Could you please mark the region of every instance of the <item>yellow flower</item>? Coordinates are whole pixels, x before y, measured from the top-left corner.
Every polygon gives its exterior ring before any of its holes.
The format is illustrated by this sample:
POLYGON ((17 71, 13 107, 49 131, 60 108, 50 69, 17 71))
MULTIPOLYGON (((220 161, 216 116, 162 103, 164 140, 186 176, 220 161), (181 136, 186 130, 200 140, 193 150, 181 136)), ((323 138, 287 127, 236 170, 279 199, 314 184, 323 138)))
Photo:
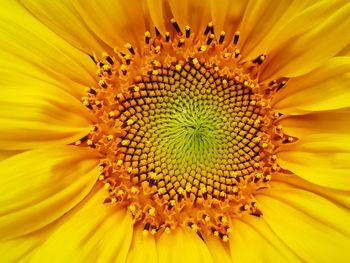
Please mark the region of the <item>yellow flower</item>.
POLYGON ((109 0, 103 1, 64 0, 59 1, 22 0, 18 1, 3 0, 1 4, 0 51, 1 88, 0 107, 0 158, 1 162, 0 191, 0 262, 318 262, 345 262, 349 259, 350 231, 348 224, 350 217, 350 152, 350 89, 350 3, 346 1, 242 1, 109 0))

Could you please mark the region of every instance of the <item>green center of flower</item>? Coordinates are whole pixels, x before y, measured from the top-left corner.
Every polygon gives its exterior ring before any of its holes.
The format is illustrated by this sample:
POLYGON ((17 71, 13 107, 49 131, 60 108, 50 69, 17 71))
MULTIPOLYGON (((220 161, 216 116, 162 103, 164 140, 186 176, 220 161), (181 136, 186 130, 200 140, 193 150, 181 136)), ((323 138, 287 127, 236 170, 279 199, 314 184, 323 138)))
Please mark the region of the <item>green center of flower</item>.
POLYGON ((157 187, 158 191, 166 195, 171 200, 188 189, 197 195, 202 196, 203 192, 217 198, 230 194, 237 185, 235 178, 249 173, 255 170, 254 165, 258 165, 260 147, 256 147, 259 134, 259 126, 258 119, 260 108, 253 106, 257 103, 251 99, 252 92, 250 87, 236 80, 232 76, 228 78, 220 77, 214 67, 187 63, 181 68, 170 67, 156 74, 158 81, 154 83, 149 76, 143 77, 141 82, 135 83, 137 89, 130 93, 130 98, 120 102, 120 110, 115 117, 124 120, 123 130, 125 134, 122 138, 119 159, 124 162, 125 167, 130 168, 140 182, 148 180, 157 187))
POLYGON ((240 34, 233 35, 233 44, 224 45, 225 33, 221 32, 219 39, 214 38, 212 23, 208 24, 203 36, 194 38, 188 26, 184 35, 176 22, 172 20, 176 33, 174 40, 168 31, 163 38, 156 29, 156 38, 151 38, 150 33, 145 32, 145 46, 141 52, 128 43, 125 47, 127 51, 114 50, 115 54, 103 54, 103 59, 99 60, 92 56, 98 67, 99 86, 87 88, 88 95, 83 98, 83 104, 91 110, 97 121, 91 128, 91 133, 75 144, 93 147, 102 155, 101 164, 103 171, 100 178, 108 192, 105 202, 121 207, 127 207, 137 224, 143 224, 146 233, 157 234, 170 231, 178 226, 188 226, 202 235, 213 234, 227 242, 229 230, 229 219, 246 214, 261 216, 253 197, 256 191, 267 187, 273 173, 278 170, 274 151, 278 144, 286 140, 285 136, 274 124, 273 118, 280 116, 272 113, 269 104, 272 95, 281 85, 281 81, 275 81, 268 86, 259 84, 255 74, 265 58, 264 54, 250 62, 241 62, 240 51, 236 46, 240 34))

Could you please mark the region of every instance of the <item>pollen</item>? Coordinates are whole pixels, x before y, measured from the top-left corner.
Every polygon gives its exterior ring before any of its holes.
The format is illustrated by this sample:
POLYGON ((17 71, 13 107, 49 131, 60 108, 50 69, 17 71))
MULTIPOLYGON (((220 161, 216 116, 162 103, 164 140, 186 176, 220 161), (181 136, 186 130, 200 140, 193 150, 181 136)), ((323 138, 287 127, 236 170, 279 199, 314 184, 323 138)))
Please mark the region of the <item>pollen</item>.
POLYGON ((154 37, 150 30, 144 33, 144 45, 140 50, 126 42, 123 53, 116 47, 113 54, 103 53, 99 60, 93 56, 99 80, 95 87, 88 87, 82 102, 95 117, 96 122, 91 125, 89 134, 74 144, 80 147, 93 147, 100 153, 102 172, 99 180, 106 189, 105 204, 126 208, 134 219, 135 224, 142 224, 144 234, 158 236, 180 227, 188 227, 201 236, 212 235, 227 243, 230 233, 230 219, 247 214, 260 217, 263 213, 257 205, 254 194, 261 189, 267 188, 274 175, 279 169, 275 152, 277 147, 282 144, 296 142, 297 138, 286 135, 276 121, 283 114, 272 112, 270 103, 275 92, 286 84, 286 79, 277 80, 272 83, 260 83, 258 78, 261 65, 269 58, 265 53, 251 59, 244 58, 237 46, 241 33, 237 32, 230 37, 223 31, 215 36, 214 23, 208 23, 205 31, 194 34, 189 26, 182 30, 176 20, 171 19, 174 34, 167 32, 162 36, 157 28, 154 37))

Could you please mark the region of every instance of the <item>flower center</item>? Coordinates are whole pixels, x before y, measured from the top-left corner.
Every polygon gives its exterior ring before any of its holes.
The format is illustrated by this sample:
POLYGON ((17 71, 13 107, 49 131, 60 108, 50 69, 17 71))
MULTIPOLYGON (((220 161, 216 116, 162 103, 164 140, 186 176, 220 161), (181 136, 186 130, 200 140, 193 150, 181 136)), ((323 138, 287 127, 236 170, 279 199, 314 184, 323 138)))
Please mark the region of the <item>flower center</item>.
POLYGON ((273 173, 279 169, 274 152, 278 145, 294 139, 284 135, 274 121, 280 114, 272 112, 269 104, 272 96, 285 83, 279 80, 266 85, 258 82, 257 77, 259 66, 265 59, 265 54, 251 61, 243 62, 238 47, 239 33, 235 34, 231 43, 226 43, 224 31, 216 40, 212 24, 208 24, 203 35, 194 37, 187 26, 184 34, 173 19, 174 34, 166 33, 162 37, 157 29, 154 39, 149 32, 145 32, 145 46, 139 51, 129 44, 125 45, 127 52, 115 49, 113 54, 104 54, 99 61, 95 56, 91 56, 97 65, 100 79, 98 86, 87 89, 87 96, 83 98, 83 104, 90 109, 96 120, 89 134, 75 144, 95 148, 100 152, 103 171, 100 178, 108 192, 105 202, 120 207, 127 207, 137 224, 144 224, 144 234, 160 234, 185 225, 202 235, 216 235, 224 241, 228 240, 230 218, 249 214, 258 216, 262 214, 254 200, 254 192, 267 187, 273 173))

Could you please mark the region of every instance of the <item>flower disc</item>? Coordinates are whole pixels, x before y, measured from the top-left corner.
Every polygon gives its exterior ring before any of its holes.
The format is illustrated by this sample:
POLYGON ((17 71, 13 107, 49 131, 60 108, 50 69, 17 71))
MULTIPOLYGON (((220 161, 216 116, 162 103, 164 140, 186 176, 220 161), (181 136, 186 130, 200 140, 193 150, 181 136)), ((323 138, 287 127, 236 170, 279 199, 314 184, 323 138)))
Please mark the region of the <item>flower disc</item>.
POLYGON ((145 33, 145 48, 140 52, 134 49, 130 43, 125 45, 127 52, 114 50, 114 55, 105 53, 100 60, 92 56, 97 65, 100 78, 99 87, 89 88, 87 97, 83 98, 83 102, 91 111, 97 120, 89 135, 77 143, 97 148, 102 156, 103 173, 100 177, 109 193, 106 203, 128 207, 136 222, 144 224, 145 233, 155 234, 169 231, 180 225, 188 225, 200 234, 213 234, 226 241, 228 237, 230 218, 247 213, 257 216, 262 215, 254 200, 254 192, 262 188, 266 188, 273 172, 277 171, 276 157, 273 152, 277 144, 286 140, 285 136, 273 123, 274 114, 270 110, 269 102, 273 92, 284 83, 277 80, 268 86, 259 84, 257 80, 259 66, 265 59, 264 54, 250 62, 242 62, 239 50, 235 47, 239 38, 239 32, 234 35, 233 44, 224 46, 224 33, 216 40, 210 23, 200 39, 192 37, 188 26, 184 38, 178 25, 173 21, 174 27, 177 33, 172 41, 168 32, 164 39, 160 35, 152 39, 149 32, 145 33))

